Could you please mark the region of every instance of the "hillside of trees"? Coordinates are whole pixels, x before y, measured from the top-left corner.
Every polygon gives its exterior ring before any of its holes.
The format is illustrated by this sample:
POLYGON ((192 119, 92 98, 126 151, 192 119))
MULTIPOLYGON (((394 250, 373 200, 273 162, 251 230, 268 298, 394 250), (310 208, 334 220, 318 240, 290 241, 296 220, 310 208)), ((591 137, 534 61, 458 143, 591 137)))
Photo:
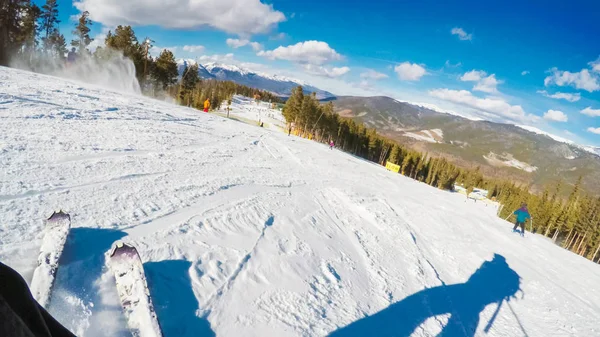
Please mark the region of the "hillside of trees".
POLYGON ((474 170, 459 168, 443 158, 438 158, 408 148, 391 139, 379 135, 375 129, 368 128, 352 119, 342 117, 335 113, 332 101, 321 105, 314 95, 305 95, 301 87, 295 88, 283 109, 283 114, 288 123, 293 123, 297 135, 320 142, 333 141, 339 149, 379 164, 384 165, 389 162, 400 166, 400 174, 441 189, 452 190, 456 183, 465 186, 469 194, 475 188, 481 188, 489 191, 488 197, 497 200, 502 205, 498 215, 503 218, 507 218, 525 202, 534 220, 527 224, 527 229, 551 238, 555 242, 570 250, 595 262, 600 261, 600 198, 596 198, 581 192, 581 178, 577 183, 566 200, 560 197, 563 187, 561 183, 555 186, 548 186, 542 194, 533 194, 529 185, 518 185, 510 181, 485 178, 478 167, 474 170))
MULTIPOLYGON (((131 26, 119 26, 108 32, 103 45, 99 47, 92 53, 88 48, 94 40, 89 36, 92 23, 87 12, 83 12, 77 21, 72 32, 74 38, 70 44, 74 52, 70 53, 78 60, 89 58, 96 60, 98 64, 121 55, 131 60, 135 68, 135 75, 145 95, 162 98, 169 96, 184 105, 201 109, 206 98, 210 100, 212 109, 219 109, 222 103, 236 94, 252 97, 259 97, 263 100, 280 103, 280 98, 272 93, 229 82, 214 80, 204 80, 199 77, 197 65, 186 67, 180 77, 175 56, 169 49, 162 50, 157 57, 152 57, 148 51, 153 47, 152 42, 148 37, 140 41, 131 26)), ((1 3, 0 20, 0 65, 6 66, 15 61, 33 71, 48 72, 68 66, 67 54, 69 53, 65 36, 58 30, 58 5, 56 0, 48 0, 41 8, 29 0, 10 0, 1 3)))

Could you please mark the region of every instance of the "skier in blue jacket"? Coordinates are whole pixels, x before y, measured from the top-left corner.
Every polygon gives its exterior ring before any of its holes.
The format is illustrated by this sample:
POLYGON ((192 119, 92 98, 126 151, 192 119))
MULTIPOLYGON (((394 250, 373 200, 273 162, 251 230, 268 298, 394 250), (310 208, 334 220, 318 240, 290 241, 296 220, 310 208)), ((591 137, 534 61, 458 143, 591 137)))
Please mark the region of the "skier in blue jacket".
POLYGON ((531 219, 531 216, 525 203, 523 203, 521 207, 513 213, 517 217, 516 222, 514 228, 512 230, 516 232, 518 227, 521 227, 521 234, 523 237, 525 230, 525 222, 529 219, 531 219))

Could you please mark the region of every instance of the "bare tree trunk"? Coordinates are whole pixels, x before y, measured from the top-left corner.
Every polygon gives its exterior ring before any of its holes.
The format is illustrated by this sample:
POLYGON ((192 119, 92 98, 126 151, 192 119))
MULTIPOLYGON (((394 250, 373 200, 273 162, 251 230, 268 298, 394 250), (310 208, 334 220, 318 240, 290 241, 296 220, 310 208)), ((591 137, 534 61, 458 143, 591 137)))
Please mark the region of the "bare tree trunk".
POLYGON ((385 162, 384 162, 387 156, 387 154, 389 150, 389 146, 385 146, 387 147, 384 147, 380 154, 379 162, 381 165, 385 165, 385 162))
POLYGON ((578 241, 581 237, 577 232, 573 240, 565 247, 566 249, 571 250, 576 246, 578 241))
POLYGON ((583 237, 580 241, 580 242, 577 248, 577 251, 580 251, 582 245, 585 240, 585 239, 587 236, 587 232, 586 232, 583 237))
POLYGON ((576 253, 577 251, 577 247, 578 245, 581 241, 583 237, 580 234, 577 239, 573 242, 571 248, 570 246, 570 250, 576 253))
POLYGON ((563 248, 567 248, 567 250, 570 243, 573 238, 572 236, 571 236, 574 230, 574 226, 569 233, 566 239, 564 245, 563 243, 563 248))
POLYGON ((579 233, 576 232, 573 237, 570 243, 569 244, 566 248, 567 249, 574 249, 579 241, 582 237, 579 233))
POLYGON ((597 246, 596 250, 592 258, 592 261, 594 261, 600 249, 600 241, 597 246))
POLYGON ((555 232, 552 238, 553 242, 556 242, 557 237, 559 232, 559 228, 558 227, 555 231, 555 232))
POLYGON ((551 223, 549 223, 545 231, 544 236, 548 237, 549 234, 551 229, 551 223))

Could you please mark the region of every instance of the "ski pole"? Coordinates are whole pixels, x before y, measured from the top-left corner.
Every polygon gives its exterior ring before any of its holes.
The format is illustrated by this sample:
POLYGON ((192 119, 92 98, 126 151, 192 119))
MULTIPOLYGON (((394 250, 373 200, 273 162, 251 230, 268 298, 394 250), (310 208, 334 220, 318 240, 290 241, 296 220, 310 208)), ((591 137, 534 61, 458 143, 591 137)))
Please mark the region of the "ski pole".
POLYGON ((498 303, 497 307, 495 311, 484 329, 485 333, 488 333, 492 326, 500 310, 504 300, 505 299, 501 299, 498 303))
POLYGON ((530 223, 530 232, 534 233, 533 232, 533 218, 529 219, 531 220, 530 223))
POLYGON ((509 217, 513 215, 513 213, 510 213, 505 219, 506 222, 508 219, 509 218, 511 218, 509 217))
POLYGON ((528 337, 528 335, 520 320, 512 307, 508 301, 507 302, 507 303, 512 313, 517 321, 517 322, 523 333, 525 337, 528 337))

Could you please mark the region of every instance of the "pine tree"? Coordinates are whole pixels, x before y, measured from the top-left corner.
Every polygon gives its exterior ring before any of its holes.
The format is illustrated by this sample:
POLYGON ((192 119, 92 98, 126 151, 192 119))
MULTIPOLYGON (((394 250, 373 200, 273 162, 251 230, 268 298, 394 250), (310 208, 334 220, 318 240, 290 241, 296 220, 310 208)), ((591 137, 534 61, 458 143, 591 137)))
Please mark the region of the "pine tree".
POLYGON ((52 49, 53 54, 60 60, 64 60, 66 56, 65 55, 67 52, 67 45, 65 37, 60 33, 58 29, 55 29, 50 36, 50 38, 52 49))
POLYGON ((31 13, 29 10, 32 6, 29 0, 4 0, 0 2, 0 65, 8 65, 10 58, 20 51, 24 43, 27 39, 28 33, 28 28, 25 24, 26 19, 31 13))
POLYGON ((170 50, 164 49, 160 54, 156 61, 155 69, 151 75, 157 84, 161 85, 163 90, 167 90, 167 87, 177 82, 178 73, 177 64, 175 58, 173 54, 170 50))
POLYGON ((55 34, 59 27, 57 27, 60 22, 58 18, 58 7, 57 0, 46 0, 46 3, 42 6, 41 11, 40 19, 41 23, 39 27, 42 37, 44 51, 48 52, 52 51, 56 51, 53 44, 58 41, 58 34, 55 34))
POLYGON ((300 85, 292 90, 291 94, 285 105, 283 109, 283 114, 287 121, 291 123, 292 122, 296 122, 300 114, 302 102, 304 101, 304 96, 303 89, 300 85))
POLYGON ((23 54, 24 54, 31 58, 35 52, 38 43, 36 37, 39 27, 38 21, 41 15, 41 9, 37 5, 33 4, 28 4, 25 8, 22 24, 22 33, 21 35, 23 47, 23 54))
POLYGON ((388 161, 394 164, 397 164, 398 162, 399 155, 400 149, 399 147, 395 142, 392 146, 392 147, 388 161))
POLYGON ((71 45, 78 49, 78 54, 82 55, 89 52, 87 48, 93 40, 89 35, 91 28, 92 22, 89 18, 89 12, 85 10, 81 15, 76 26, 74 31, 71 33, 77 38, 71 41, 71 45))

